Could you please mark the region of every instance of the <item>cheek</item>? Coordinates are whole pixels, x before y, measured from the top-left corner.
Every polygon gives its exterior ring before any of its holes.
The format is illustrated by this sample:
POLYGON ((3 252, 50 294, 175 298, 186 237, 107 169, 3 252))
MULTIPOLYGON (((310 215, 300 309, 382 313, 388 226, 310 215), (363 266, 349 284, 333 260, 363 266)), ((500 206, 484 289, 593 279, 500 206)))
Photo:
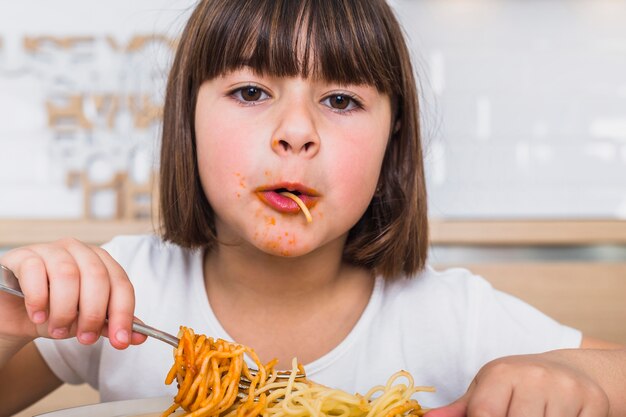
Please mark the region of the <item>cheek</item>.
MULTIPOLYGON (((249 183, 245 169, 249 165, 247 148, 243 145, 246 141, 239 129, 234 128, 232 124, 215 121, 210 128, 203 126, 198 126, 196 141, 197 145, 197 155, 198 165, 202 186, 211 204, 215 206, 221 203, 231 202, 235 199, 239 199, 248 191, 249 183)), ((207 124, 212 123, 208 119, 207 124)))
POLYGON ((222 111, 205 111, 202 117, 196 118, 196 142, 198 158, 198 162, 202 167, 202 172, 207 178, 210 170, 210 177, 220 177, 209 179, 216 182, 227 181, 224 185, 232 185, 231 181, 235 181, 238 185, 243 179, 231 177, 237 173, 244 175, 260 164, 263 146, 270 146, 261 139, 268 137, 267 130, 263 124, 257 122, 252 118, 243 118, 240 112, 227 108, 222 111))
POLYGON ((223 159, 226 162, 232 154, 236 154, 240 145, 243 140, 242 135, 242 129, 237 128, 238 124, 231 121, 226 114, 223 118, 217 118, 215 112, 206 117, 196 122, 196 141, 198 156, 199 159, 208 159, 214 162, 218 162, 223 159))
POLYGON ((344 193, 352 198, 369 203, 377 185, 387 143, 387 132, 384 128, 377 129, 364 129, 354 130, 345 136, 346 140, 336 154, 336 159, 332 162, 332 176, 338 180, 336 185, 344 193))
POLYGON ((345 164, 339 165, 335 173, 335 178, 340 178, 333 190, 335 197, 333 200, 333 206, 330 211, 334 213, 334 216, 346 217, 348 219, 358 220, 366 210, 373 196, 378 182, 379 170, 373 169, 372 165, 360 163, 351 165, 345 164))

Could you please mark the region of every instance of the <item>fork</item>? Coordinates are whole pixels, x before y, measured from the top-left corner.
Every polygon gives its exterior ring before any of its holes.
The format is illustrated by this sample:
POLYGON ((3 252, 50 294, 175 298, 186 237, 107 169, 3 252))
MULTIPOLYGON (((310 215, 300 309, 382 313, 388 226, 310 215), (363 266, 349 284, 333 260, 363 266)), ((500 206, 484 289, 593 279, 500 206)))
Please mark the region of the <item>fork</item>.
MULTIPOLYGON (((148 325, 133 320, 132 327, 133 331, 156 339, 166 343, 176 348, 179 346, 179 339, 171 334, 148 325)), ((16 296, 24 298, 24 295, 22 291, 17 278, 13 272, 5 266, 0 264, 0 290, 16 296)), ((250 381, 246 378, 242 376, 239 386, 243 391, 249 387, 250 381)), ((277 379, 289 379, 290 373, 277 373, 277 379)), ((250 375, 254 376, 258 373, 257 369, 249 368, 250 375)), ((305 374, 296 374, 297 379, 305 378, 305 374)))

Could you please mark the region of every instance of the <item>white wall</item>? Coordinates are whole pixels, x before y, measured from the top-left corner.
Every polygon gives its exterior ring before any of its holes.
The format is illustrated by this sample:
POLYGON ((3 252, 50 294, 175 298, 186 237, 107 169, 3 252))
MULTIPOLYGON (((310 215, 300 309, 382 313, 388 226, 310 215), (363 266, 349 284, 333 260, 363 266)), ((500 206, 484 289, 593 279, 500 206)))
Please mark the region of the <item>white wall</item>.
POLYGON ((396 4, 414 49, 424 85, 425 129, 429 167, 430 210, 433 215, 480 218, 536 217, 553 218, 626 217, 626 1, 596 0, 591 1, 561 0, 524 1, 463 0, 397 0, 396 4))
MULTIPOLYGON (((587 1, 565 0, 520 1, 512 0, 394 0, 394 4, 410 39, 423 89, 424 133, 428 167, 431 213, 436 216, 474 218, 542 217, 557 218, 626 217, 626 1, 601 0, 587 1)), ((168 48, 158 41, 135 53, 124 50, 134 36, 158 33, 174 39, 194 2, 189 0, 80 1, 76 0, 0 0, 0 217, 76 218, 82 216, 82 194, 79 187, 67 187, 68 171, 87 168, 93 179, 105 181, 117 170, 130 170, 141 180, 155 165, 154 151, 160 128, 155 123, 138 129, 127 98, 148 96, 155 104, 162 100, 163 84, 170 57, 168 48), (72 95, 80 95, 84 111, 94 128, 66 131, 61 122, 53 128, 49 127, 46 100, 64 106, 72 95), (24 38, 43 36, 89 36, 93 39, 68 51, 49 46, 30 54, 24 47, 24 38), (96 97, 113 92, 122 98, 110 127, 106 108, 96 109, 96 97)), ((100 217, 112 215, 112 196, 103 194, 96 206, 100 217)))

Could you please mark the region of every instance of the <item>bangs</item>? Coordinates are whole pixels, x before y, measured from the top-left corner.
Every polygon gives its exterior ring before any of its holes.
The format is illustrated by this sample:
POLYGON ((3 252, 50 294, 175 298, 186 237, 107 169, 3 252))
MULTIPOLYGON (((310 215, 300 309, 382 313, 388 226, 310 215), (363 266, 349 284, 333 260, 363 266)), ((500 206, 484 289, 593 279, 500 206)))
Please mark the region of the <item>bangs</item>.
POLYGON ((389 10, 383 0, 364 1, 360 0, 246 0, 240 1, 219 0, 208 3, 212 10, 204 10, 197 23, 198 34, 203 33, 192 53, 195 84, 246 66, 263 75, 311 78, 344 84, 368 84, 376 87, 379 91, 391 94, 397 93, 402 83, 397 74, 400 63, 391 41, 392 37, 383 19, 389 10))

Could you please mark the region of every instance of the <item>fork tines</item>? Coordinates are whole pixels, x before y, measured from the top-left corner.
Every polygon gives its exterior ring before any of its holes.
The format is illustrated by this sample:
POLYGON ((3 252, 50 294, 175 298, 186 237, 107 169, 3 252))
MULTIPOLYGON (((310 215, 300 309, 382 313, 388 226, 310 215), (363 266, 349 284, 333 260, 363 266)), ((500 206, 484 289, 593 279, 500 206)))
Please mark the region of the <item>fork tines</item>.
MULTIPOLYGON (((242 376, 240 379, 238 386, 238 392, 237 396, 242 400, 247 398, 249 393, 250 384, 251 382, 246 378, 242 376)), ((283 373, 277 375, 277 380, 286 381, 289 377, 291 373, 283 373)), ((302 380, 305 376, 302 374, 296 374, 296 380, 302 380)), ((270 393, 274 390, 270 389, 266 393, 270 393)), ((255 402, 259 400, 258 398, 253 398, 255 402)), ((282 395, 279 399, 283 399, 282 395)))
MULTIPOLYGON (((281 371, 277 372, 277 379, 288 379, 291 375, 291 371, 281 371)), ((249 373, 253 376, 253 377, 257 375, 259 371, 256 369, 252 368, 248 368, 249 373)), ((296 381, 301 379, 306 378, 306 375, 303 373, 298 373, 295 377, 296 381)), ((241 377, 241 381, 244 381, 249 385, 250 382, 246 377, 242 375, 241 377)))

